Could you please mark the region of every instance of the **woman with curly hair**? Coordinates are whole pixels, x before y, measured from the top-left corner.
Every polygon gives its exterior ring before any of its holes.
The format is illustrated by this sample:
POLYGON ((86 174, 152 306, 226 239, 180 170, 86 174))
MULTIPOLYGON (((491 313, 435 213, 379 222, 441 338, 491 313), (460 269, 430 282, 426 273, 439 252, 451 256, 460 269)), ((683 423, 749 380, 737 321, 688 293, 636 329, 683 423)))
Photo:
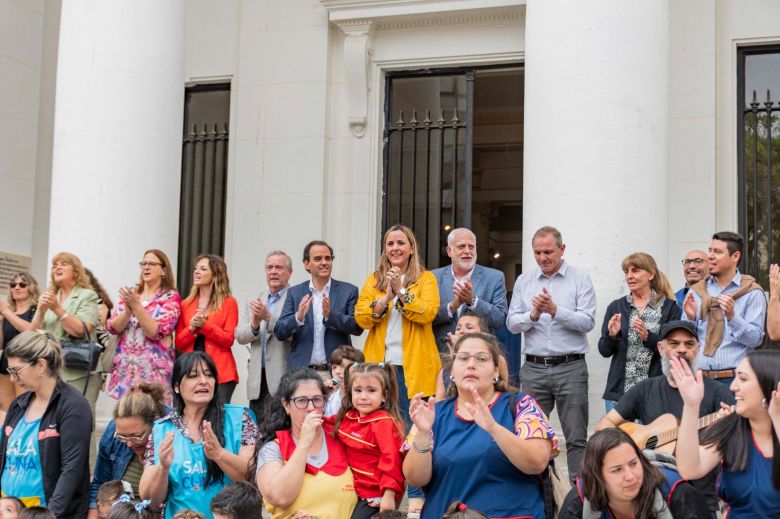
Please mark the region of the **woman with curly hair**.
POLYGON ((193 286, 188 297, 182 302, 181 313, 176 330, 175 346, 180 352, 203 351, 213 359, 217 367, 219 375, 217 395, 223 403, 229 403, 239 379, 232 349, 238 317, 238 306, 236 300, 232 297, 226 264, 221 257, 211 254, 204 254, 196 257, 193 275, 193 286))

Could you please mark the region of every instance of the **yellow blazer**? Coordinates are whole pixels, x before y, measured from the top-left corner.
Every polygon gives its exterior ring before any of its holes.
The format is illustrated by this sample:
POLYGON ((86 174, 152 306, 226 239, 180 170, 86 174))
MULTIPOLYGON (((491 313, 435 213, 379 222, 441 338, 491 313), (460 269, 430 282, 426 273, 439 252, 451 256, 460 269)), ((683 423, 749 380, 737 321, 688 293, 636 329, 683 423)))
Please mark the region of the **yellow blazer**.
MULTIPOLYGON (((416 283, 406 287, 410 294, 414 295, 413 301, 405 305, 402 317, 402 354, 404 374, 408 390, 409 398, 420 392, 427 396, 435 394, 436 377, 441 367, 439 353, 432 329, 432 323, 439 309, 439 292, 435 276, 429 271, 424 271, 416 283)), ((383 362, 385 355, 385 342, 390 312, 396 311, 392 304, 382 318, 376 319, 371 316, 372 310, 370 304, 386 293, 375 288, 376 282, 375 274, 371 274, 364 284, 355 308, 355 318, 358 325, 369 331, 363 350, 366 362, 383 362)))

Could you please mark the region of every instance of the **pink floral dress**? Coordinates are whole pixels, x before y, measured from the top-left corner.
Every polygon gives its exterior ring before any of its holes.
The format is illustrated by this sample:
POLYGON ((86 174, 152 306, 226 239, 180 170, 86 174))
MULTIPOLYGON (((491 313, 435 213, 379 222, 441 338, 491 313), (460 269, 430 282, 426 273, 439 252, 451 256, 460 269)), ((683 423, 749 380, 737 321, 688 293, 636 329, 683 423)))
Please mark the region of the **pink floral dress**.
POLYGON ((125 310, 125 301, 120 299, 107 323, 107 329, 111 334, 119 335, 116 352, 108 381, 107 394, 115 399, 119 399, 137 383, 141 382, 161 384, 166 390, 167 402, 171 401, 171 380, 175 354, 173 335, 180 313, 181 298, 178 292, 172 290, 159 293, 152 299, 144 303, 145 310, 158 322, 158 334, 151 339, 146 336, 136 316, 131 316, 127 326, 121 333, 114 329, 112 325, 115 318, 125 310))

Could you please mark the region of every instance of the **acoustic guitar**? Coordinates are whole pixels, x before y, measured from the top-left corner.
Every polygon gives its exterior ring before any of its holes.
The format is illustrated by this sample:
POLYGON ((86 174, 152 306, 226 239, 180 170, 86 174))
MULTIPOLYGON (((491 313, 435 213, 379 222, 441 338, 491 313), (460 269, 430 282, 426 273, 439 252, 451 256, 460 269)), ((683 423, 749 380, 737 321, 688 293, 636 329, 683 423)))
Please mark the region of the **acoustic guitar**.
MULTIPOLYGON (((620 425, 620 429, 629 434, 640 449, 649 449, 674 454, 679 425, 678 419, 672 413, 667 413, 660 416, 649 424, 643 425, 632 422, 627 422, 620 425)), ((699 430, 708 426, 730 413, 730 411, 720 410, 714 413, 699 418, 698 425, 699 430)))

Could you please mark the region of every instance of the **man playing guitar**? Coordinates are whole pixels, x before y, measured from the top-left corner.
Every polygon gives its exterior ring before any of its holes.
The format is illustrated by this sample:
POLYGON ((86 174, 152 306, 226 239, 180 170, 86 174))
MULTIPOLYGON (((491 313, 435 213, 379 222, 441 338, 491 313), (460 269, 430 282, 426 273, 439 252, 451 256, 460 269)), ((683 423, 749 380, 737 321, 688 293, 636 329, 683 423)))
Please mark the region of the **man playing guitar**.
MULTIPOLYGON (((695 325, 691 321, 669 321, 662 327, 658 347, 661 358, 663 375, 646 379, 633 387, 620 399, 612 410, 596 424, 596 431, 640 420, 644 424, 650 424, 666 414, 671 414, 679 421, 682 414, 683 401, 670 373, 670 358, 677 357, 686 361, 694 371, 699 347, 695 325)), ((709 378, 704 378, 704 397, 701 404, 699 416, 704 417, 730 407, 735 403, 733 394, 727 386, 709 378)), ((703 478, 691 482, 706 497, 709 509, 715 512, 718 508, 718 500, 714 492, 714 484, 717 473, 717 469, 703 478)), ((665 436, 675 436, 677 426, 672 424, 672 429, 665 436)), ((628 431, 633 437, 635 431, 628 431)))

